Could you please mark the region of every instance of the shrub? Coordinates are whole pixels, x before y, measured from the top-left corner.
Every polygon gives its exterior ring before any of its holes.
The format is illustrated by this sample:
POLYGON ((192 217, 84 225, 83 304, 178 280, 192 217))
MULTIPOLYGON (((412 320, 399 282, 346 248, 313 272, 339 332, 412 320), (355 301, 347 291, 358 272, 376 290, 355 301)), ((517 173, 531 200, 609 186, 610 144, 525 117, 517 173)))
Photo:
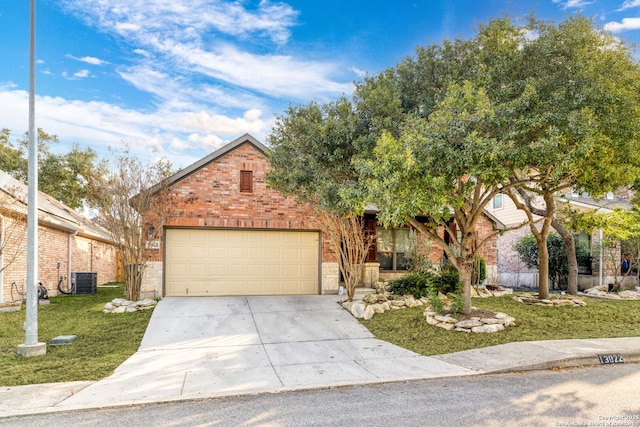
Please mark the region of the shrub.
POLYGON ((427 289, 433 281, 432 275, 425 273, 421 274, 412 272, 398 279, 391 281, 389 284, 390 291, 398 295, 412 294, 414 297, 419 298, 424 297, 427 293, 427 289))
POLYGON ((457 270, 452 264, 447 262, 442 264, 439 274, 434 278, 434 282, 436 289, 436 291, 445 294, 454 293, 458 292, 459 288, 459 275, 457 270))
POLYGON ((486 278, 486 262, 480 255, 476 255, 475 259, 474 268, 472 274, 472 285, 477 286, 483 283, 486 278))
MULTIPOLYGON (((549 254, 549 273, 550 287, 553 289, 567 289, 568 279, 568 257, 564 241, 560 235, 552 232, 548 235, 547 246, 549 254)), ((539 256, 537 244, 534 236, 530 234, 518 240, 514 247, 521 261, 529 268, 539 268, 539 256)), ((576 256, 578 260, 584 263, 584 259, 589 259, 589 248, 582 242, 576 242, 576 256)))
POLYGON ((430 304, 434 311, 435 311, 439 314, 444 314, 444 308, 442 302, 438 296, 438 292, 434 283, 431 283, 427 288, 427 294, 430 304))

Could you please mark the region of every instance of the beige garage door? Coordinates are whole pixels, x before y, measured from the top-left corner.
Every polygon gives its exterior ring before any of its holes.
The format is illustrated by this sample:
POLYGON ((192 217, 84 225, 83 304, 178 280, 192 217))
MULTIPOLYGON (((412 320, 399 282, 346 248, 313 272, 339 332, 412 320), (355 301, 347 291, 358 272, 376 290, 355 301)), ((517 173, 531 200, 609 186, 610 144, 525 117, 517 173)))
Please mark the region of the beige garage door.
POLYGON ((165 296, 263 295, 318 294, 319 270, 319 245, 318 232, 239 230, 166 229, 165 272, 165 296))

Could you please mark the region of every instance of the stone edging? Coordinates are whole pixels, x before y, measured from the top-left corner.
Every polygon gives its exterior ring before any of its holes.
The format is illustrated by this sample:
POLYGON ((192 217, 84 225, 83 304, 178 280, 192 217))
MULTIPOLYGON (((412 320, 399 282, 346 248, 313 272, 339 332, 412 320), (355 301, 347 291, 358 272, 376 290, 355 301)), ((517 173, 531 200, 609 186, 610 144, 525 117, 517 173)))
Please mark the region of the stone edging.
POLYGON ((579 293, 579 295, 585 296, 593 298, 615 300, 640 300, 640 292, 630 290, 626 290, 617 292, 607 292, 609 286, 605 285, 600 286, 596 286, 585 290, 579 293))
POLYGON ((386 291, 365 293, 361 299, 350 302, 342 302, 341 306, 352 314, 356 319, 370 320, 376 313, 383 313, 390 310, 396 310, 421 306, 426 306, 424 315, 428 324, 448 330, 481 333, 488 333, 497 332, 515 324, 515 319, 503 313, 496 313, 491 317, 473 317, 467 320, 460 321, 449 315, 440 315, 433 310, 429 301, 426 297, 416 298, 412 295, 393 295, 386 291))
POLYGON ((515 318, 500 312, 495 313, 495 317, 473 317, 468 320, 458 320, 448 315, 440 315, 434 311, 430 307, 425 310, 424 315, 426 319, 427 323, 444 329, 470 333, 470 332, 479 333, 491 333, 503 330, 509 326, 515 326, 515 318))
POLYGON ((514 301, 529 305, 546 306, 587 306, 586 302, 579 298, 567 295, 551 295, 549 299, 540 299, 537 294, 531 294, 525 293, 513 297, 514 301))
POLYGON ((154 308, 157 303, 156 301, 148 298, 138 301, 131 301, 121 298, 117 298, 112 301, 105 304, 103 311, 105 313, 122 313, 139 311, 146 310, 154 308))

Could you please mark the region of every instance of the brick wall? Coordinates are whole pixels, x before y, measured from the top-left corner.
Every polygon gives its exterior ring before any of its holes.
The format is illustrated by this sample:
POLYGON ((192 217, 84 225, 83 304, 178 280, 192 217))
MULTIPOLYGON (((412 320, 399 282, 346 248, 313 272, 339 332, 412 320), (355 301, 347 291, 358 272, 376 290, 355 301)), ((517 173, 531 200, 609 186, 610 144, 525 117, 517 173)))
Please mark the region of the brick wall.
MULTIPOLYGON (((269 165, 265 155, 251 144, 245 143, 228 152, 172 185, 170 189, 173 205, 166 226, 221 228, 276 229, 309 230, 318 230, 312 208, 308 205, 297 203, 293 198, 286 198, 277 191, 267 188, 265 178, 269 165), (253 171, 253 188, 251 192, 240 191, 240 179, 241 171, 253 171)), ((323 234, 321 272, 323 293, 337 291, 338 283, 337 256, 330 248, 323 234)), ((160 248, 147 251, 147 259, 154 264, 153 273, 143 279, 143 287, 146 292, 160 291, 161 282, 158 265, 162 261, 163 249, 160 240, 160 248)), ((494 237, 481 251, 488 265, 496 265, 496 242, 494 237)), ((483 216, 479 222, 479 234, 482 238, 493 231, 493 223, 483 216)), ((435 245, 429 254, 434 262, 440 262, 443 250, 435 245)))
MULTIPOLYGON (((167 226, 190 226, 218 228, 280 229, 303 230, 318 230, 314 223, 315 219, 309 206, 297 203, 293 198, 286 198, 276 191, 266 187, 265 174, 268 169, 268 163, 264 154, 249 143, 245 143, 179 181, 170 188, 175 202, 167 222, 167 226), (240 171, 253 171, 253 191, 249 193, 240 191, 240 171)), ((162 257, 162 251, 158 250, 154 258, 162 257)), ((328 253, 323 253, 323 258, 332 256, 328 253)))
MULTIPOLYGON (((277 191, 267 188, 265 176, 269 166, 266 156, 250 143, 244 143, 180 180, 170 188, 173 205, 165 226, 177 226, 219 228, 272 229, 274 230, 318 230, 311 206, 298 203, 292 198, 285 197, 277 191), (240 191, 240 171, 251 171, 253 175, 253 187, 251 192, 240 191)), ((323 291, 327 289, 337 289, 337 280, 332 263, 337 262, 337 257, 330 249, 323 234, 322 251, 322 275, 323 291)), ((160 291, 161 281, 158 276, 158 268, 153 268, 154 273, 143 279, 143 288, 149 293, 160 291)), ((160 241, 160 248, 147 251, 147 259, 154 263, 162 261, 163 252, 162 241, 160 241)))
MULTIPOLYGON (((56 295, 59 275, 63 276, 65 289, 67 285, 67 274, 69 242, 69 232, 57 229, 40 224, 38 228, 38 278, 49 291, 50 295, 56 295)), ((26 244, 26 220, 7 217, 5 221, 5 236, 7 240, 4 252, 4 265, 2 285, 2 302, 6 302, 22 298, 14 291, 12 298, 11 290, 14 281, 18 291, 23 293, 26 282, 27 261, 26 244)), ((97 272, 98 283, 102 283, 115 280, 116 270, 116 257, 115 250, 112 245, 86 237, 74 236, 71 240, 72 261, 71 266, 71 271, 92 271, 97 272)))
POLYGON ((297 203, 291 198, 285 198, 279 192, 266 188, 265 174, 268 169, 267 158, 251 144, 245 143, 178 182, 171 189, 176 195, 177 204, 167 225, 186 226, 249 228, 264 229, 313 229, 314 218, 309 207, 297 203), (253 190, 250 194, 239 190, 240 174, 243 170, 253 172, 253 190))

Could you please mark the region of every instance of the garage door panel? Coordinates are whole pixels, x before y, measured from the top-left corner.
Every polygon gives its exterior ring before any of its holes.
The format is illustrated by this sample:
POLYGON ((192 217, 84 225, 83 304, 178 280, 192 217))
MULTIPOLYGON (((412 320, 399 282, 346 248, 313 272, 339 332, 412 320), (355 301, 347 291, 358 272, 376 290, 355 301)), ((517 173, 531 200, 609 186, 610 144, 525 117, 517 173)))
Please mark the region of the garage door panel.
POLYGON ((269 231, 255 230, 216 230, 168 229, 166 233, 165 294, 173 296, 184 295, 266 295, 289 294, 318 294, 319 254, 318 232, 269 231))

